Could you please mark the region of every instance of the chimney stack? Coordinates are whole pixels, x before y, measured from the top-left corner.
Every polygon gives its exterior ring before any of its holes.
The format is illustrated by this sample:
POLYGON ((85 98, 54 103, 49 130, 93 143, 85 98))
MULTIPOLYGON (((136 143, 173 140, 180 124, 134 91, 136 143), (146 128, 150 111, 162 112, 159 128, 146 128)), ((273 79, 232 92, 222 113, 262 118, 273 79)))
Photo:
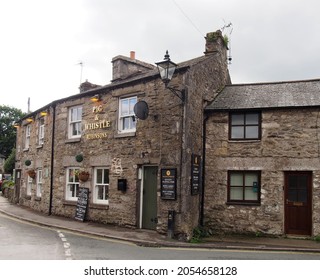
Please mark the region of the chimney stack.
POLYGON ((217 30, 216 32, 211 32, 206 34, 205 40, 206 40, 205 50, 204 54, 207 55, 218 52, 225 51, 228 49, 227 44, 226 44, 223 36, 221 30, 217 30))
POLYGON ((135 51, 130 51, 130 58, 131 60, 135 60, 135 51))

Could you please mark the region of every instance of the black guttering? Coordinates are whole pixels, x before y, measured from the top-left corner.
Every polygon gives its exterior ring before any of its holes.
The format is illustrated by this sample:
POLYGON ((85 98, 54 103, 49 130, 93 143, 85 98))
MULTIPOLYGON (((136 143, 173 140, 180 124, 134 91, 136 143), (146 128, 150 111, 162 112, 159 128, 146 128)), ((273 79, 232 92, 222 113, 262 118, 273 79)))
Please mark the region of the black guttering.
POLYGON ((53 190, 54 174, 54 160, 55 136, 55 127, 56 109, 56 104, 53 104, 52 107, 52 116, 53 114, 52 121, 52 129, 51 148, 51 161, 50 180, 50 185, 49 202, 49 206, 48 215, 51 215, 52 213, 53 194, 53 190))

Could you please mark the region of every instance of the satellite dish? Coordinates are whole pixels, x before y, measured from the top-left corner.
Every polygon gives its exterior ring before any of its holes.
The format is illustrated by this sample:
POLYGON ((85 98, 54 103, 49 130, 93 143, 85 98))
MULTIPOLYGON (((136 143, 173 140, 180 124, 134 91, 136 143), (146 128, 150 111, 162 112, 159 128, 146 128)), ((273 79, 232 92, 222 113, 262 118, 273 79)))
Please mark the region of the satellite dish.
POLYGON ((144 101, 140 101, 136 103, 134 107, 134 112, 135 114, 139 119, 143 120, 147 119, 149 112, 148 104, 144 101))

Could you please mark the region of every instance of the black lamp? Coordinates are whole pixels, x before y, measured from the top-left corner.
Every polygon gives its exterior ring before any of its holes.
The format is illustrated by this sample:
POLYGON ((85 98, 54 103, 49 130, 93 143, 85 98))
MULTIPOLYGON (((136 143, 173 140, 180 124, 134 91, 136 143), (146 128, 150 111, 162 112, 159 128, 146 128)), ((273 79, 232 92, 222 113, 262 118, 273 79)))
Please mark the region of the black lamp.
POLYGON ((170 81, 171 80, 176 68, 177 68, 177 64, 176 64, 170 60, 170 55, 168 54, 168 50, 167 50, 163 61, 156 63, 157 67, 158 67, 159 73, 163 82, 165 83, 166 87, 170 81))
POLYGON ((176 69, 178 65, 173 62, 170 60, 170 56, 167 50, 163 61, 155 63, 157 65, 160 76, 165 85, 166 88, 168 89, 184 102, 185 100, 185 90, 179 90, 169 87, 168 84, 171 80, 176 69), (179 91, 180 95, 178 93, 179 91))

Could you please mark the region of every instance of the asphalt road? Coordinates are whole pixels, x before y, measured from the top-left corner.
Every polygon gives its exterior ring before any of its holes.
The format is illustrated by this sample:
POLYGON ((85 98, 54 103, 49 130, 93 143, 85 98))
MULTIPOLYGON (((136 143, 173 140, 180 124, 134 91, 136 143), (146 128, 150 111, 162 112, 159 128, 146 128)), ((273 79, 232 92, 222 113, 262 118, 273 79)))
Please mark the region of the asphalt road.
POLYGON ((99 238, 87 235, 82 235, 56 229, 39 226, 16 219, 0 214, 0 259, 3 260, 320 260, 320 254, 310 253, 282 252, 251 251, 241 250, 191 249, 165 248, 141 247, 130 243, 122 242, 103 238, 99 238))

